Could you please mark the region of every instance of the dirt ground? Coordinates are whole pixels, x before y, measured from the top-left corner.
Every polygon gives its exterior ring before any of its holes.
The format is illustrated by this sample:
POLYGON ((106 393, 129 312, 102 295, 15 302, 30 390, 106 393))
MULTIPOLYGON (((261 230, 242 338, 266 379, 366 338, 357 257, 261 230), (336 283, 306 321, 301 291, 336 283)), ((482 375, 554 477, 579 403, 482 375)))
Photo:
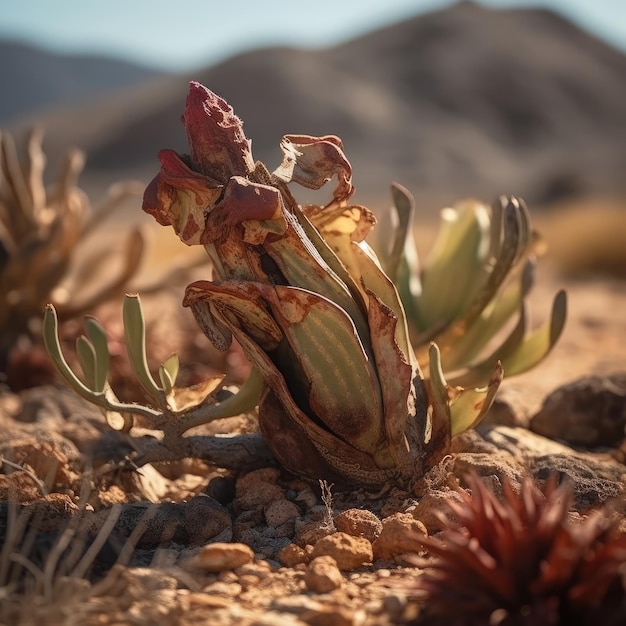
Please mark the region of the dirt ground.
MULTIPOLYGON (((473 470, 497 490, 506 476, 516 486, 528 475, 540 481, 551 458, 576 484, 571 514, 584 519, 592 509, 610 503, 619 517, 625 514, 623 438, 592 447, 569 444, 566 427, 549 439, 528 429, 547 396, 564 385, 590 375, 606 379, 626 371, 626 282, 608 278, 565 279, 549 261, 540 268, 538 283, 530 299, 533 323, 545 320, 553 294, 563 286, 568 292, 568 321, 562 339, 545 361, 533 371, 505 381, 493 410, 479 431, 456 439, 451 454, 424 480, 417 480, 411 490, 389 489, 382 493, 344 492, 295 478, 269 462, 237 474, 194 460, 140 468, 110 462, 132 452, 132 441, 109 431, 100 412, 58 385, 0 394, 0 445, 4 466, 0 476, 2 551, 0 555, 0 623, 13 626, 32 624, 163 624, 355 626, 416 623, 424 602, 414 583, 421 571, 410 558, 425 554, 418 536, 438 534, 442 526, 440 518, 456 488, 466 487, 464 475, 473 470)), ((217 421, 201 431, 206 434, 256 431, 252 417, 217 421)), ((165 309, 179 298, 175 289, 168 301, 146 300, 148 306, 165 309)), ((592 408, 585 419, 595 420, 592 408)))

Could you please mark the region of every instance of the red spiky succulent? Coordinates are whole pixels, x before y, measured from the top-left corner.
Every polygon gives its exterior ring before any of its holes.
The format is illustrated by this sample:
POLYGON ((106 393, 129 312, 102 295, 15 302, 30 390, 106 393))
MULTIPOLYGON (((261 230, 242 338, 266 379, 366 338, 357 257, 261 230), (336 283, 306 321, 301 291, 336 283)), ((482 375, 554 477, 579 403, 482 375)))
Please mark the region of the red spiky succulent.
POLYGON ((447 522, 440 539, 426 538, 424 545, 437 559, 428 562, 426 571, 417 579, 418 588, 426 594, 425 611, 418 624, 507 625, 527 625, 540 626, 590 624, 626 624, 626 535, 617 531, 616 524, 607 511, 595 511, 581 522, 570 518, 571 488, 548 483, 543 493, 528 479, 517 494, 508 483, 504 485, 504 498, 500 501, 476 475, 467 479, 472 495, 461 491, 461 500, 449 504, 457 523, 447 522))

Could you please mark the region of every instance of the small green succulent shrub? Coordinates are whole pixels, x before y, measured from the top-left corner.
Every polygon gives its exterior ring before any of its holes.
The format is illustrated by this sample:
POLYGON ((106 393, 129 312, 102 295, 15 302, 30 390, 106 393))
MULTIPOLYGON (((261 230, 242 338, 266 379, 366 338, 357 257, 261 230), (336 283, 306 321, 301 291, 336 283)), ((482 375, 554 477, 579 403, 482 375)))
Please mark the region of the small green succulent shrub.
MULTIPOLYGON (((286 135, 281 142, 283 161, 273 173, 254 159, 241 122, 226 102, 197 82, 192 81, 183 118, 189 146, 187 156, 166 149, 158 153, 162 168, 144 192, 143 209, 164 226, 171 226, 184 244, 204 246, 213 267, 212 279, 195 281, 188 286, 183 300, 214 347, 225 351, 236 338, 252 365, 251 375, 236 394, 224 395, 219 378, 189 390, 176 387, 178 363, 175 357, 163 363, 155 380, 147 366, 145 330, 140 302, 136 296, 127 296, 124 308, 126 339, 130 361, 151 402, 143 405, 121 403, 112 393, 106 377, 109 361, 105 331, 92 319, 78 347, 84 377, 79 378, 65 362, 57 337, 57 318, 53 306, 47 308, 43 326, 48 349, 65 380, 83 396, 101 407, 114 427, 129 431, 135 423, 162 431, 160 438, 138 442, 137 464, 198 454, 224 465, 236 457, 222 453, 226 445, 263 455, 263 445, 251 449, 251 439, 183 436, 190 428, 217 418, 256 409, 264 447, 287 469, 312 480, 325 479, 338 484, 376 487, 391 484, 409 485, 448 453, 451 438, 476 424, 488 409, 502 378, 502 366, 495 358, 479 387, 450 386, 443 375, 440 347, 430 342, 416 358, 402 301, 392 279, 365 239, 376 221, 368 208, 352 205, 352 168, 336 136, 286 135), (301 207, 292 193, 292 183, 317 190, 333 179, 337 180, 326 205, 301 207)), ((518 238, 512 258, 495 247, 497 278, 486 278, 489 289, 471 275, 472 289, 490 302, 502 280, 526 249, 524 224, 516 211, 514 227, 508 209, 503 220, 507 246, 514 228, 518 238)), ((402 290, 404 279, 397 268, 407 261, 398 250, 385 261, 402 290)), ((458 240, 449 240, 451 258, 456 258, 458 240)), ((475 269, 484 277, 488 263, 485 259, 475 269)), ((469 295, 464 305, 483 311, 469 295)), ((463 306, 457 305, 460 319, 468 317, 463 306)), ((447 266, 453 273, 460 269, 453 263, 447 266)), ((399 240, 409 232, 407 222, 399 240)))
POLYGON ((414 202, 408 191, 394 184, 393 192, 396 227, 392 233, 390 247, 378 253, 383 267, 395 283, 407 316, 411 338, 421 365, 427 363, 429 342, 435 342, 440 348, 445 371, 451 384, 468 386, 479 384, 499 359, 508 377, 536 366, 550 351, 562 333, 566 317, 566 293, 560 290, 554 299, 550 316, 541 327, 530 329, 527 297, 534 283, 538 253, 544 246, 538 234, 531 227, 529 212, 523 200, 514 196, 501 196, 490 207, 476 200, 467 200, 441 211, 441 227, 428 256, 421 264, 412 231, 414 202))

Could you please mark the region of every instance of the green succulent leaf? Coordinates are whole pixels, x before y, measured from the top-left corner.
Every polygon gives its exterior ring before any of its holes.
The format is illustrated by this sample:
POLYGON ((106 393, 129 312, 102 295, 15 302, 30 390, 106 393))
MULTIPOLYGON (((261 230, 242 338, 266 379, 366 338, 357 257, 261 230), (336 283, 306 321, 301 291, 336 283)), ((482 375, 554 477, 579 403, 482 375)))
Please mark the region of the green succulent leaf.
POLYGON ((417 274, 419 268, 417 257, 415 253, 416 247, 412 230, 415 210, 414 198, 407 189, 394 182, 391 187, 396 223, 394 223, 392 244, 388 254, 384 254, 381 259, 384 271, 394 283, 398 284, 400 277, 400 271, 403 264, 408 262, 408 268, 411 273, 417 274))
POLYGON ((429 329, 446 327, 452 320, 457 319, 467 308, 468 303, 480 289, 485 280, 484 272, 487 253, 489 219, 485 207, 477 203, 472 203, 458 210, 449 208, 442 211, 442 225, 432 250, 427 259, 421 276, 422 292, 419 302, 419 314, 418 327, 422 332, 429 329))
POLYGON ((45 309, 42 329, 44 342, 46 348, 57 370, 67 383, 73 389, 84 398, 91 402, 101 405, 102 393, 95 391, 84 384, 74 373, 65 360, 60 344, 58 336, 58 320, 55 308, 49 303, 45 309))
POLYGON ((559 291, 554 299, 550 317, 541 327, 527 333, 527 316, 525 312, 525 307, 521 306, 518 323, 503 343, 490 354, 477 363, 472 363, 466 372, 454 378, 454 383, 465 386, 475 385, 477 380, 484 380, 489 374, 492 364, 499 359, 508 375, 520 374, 534 367, 549 354, 561 335, 565 324, 567 309, 567 300, 565 291, 559 291))
MULTIPOLYGON (((313 291, 333 302, 350 316, 356 326, 360 336, 367 336, 369 331, 366 320, 366 306, 359 307, 360 296, 358 300, 348 284, 354 282, 336 256, 328 248, 326 243, 321 244, 319 232, 313 243, 319 243, 319 247, 311 245, 301 225, 308 221, 304 215, 300 216, 300 222, 286 213, 286 218, 292 227, 286 232, 284 237, 265 244, 266 249, 278 266, 289 284, 313 291), (347 283, 334 271, 333 266, 339 268, 347 279, 347 283), (332 262, 332 266, 327 263, 326 259, 332 262)), ((311 231, 316 230, 311 226, 311 231)))
POLYGON ((370 360, 367 356, 352 321, 344 311, 328 300, 312 292, 297 288, 277 286, 274 290, 277 298, 269 303, 308 381, 309 391, 308 402, 317 416, 330 430, 351 443, 359 450, 375 450, 382 434, 382 409, 379 382, 370 360))
POLYGON ((398 322, 395 327, 395 339, 402 352, 410 362, 414 363, 414 354, 411 346, 406 316, 399 295, 395 286, 379 267, 367 251, 367 245, 354 245, 354 255, 357 261, 362 282, 368 293, 371 302, 371 297, 374 293, 392 313, 398 322))
POLYGON ((416 324, 419 317, 419 310, 418 305, 422 290, 419 259, 415 239, 412 228, 414 218, 415 206, 414 199, 410 192, 395 182, 392 186, 393 205, 391 217, 392 221, 392 245, 387 254, 379 255, 384 271, 395 285, 404 311, 407 325, 411 332, 417 334, 416 324))
POLYGON ((481 420, 490 407, 503 378, 504 371, 501 363, 497 362, 496 366, 486 387, 480 388, 449 387, 451 426, 451 435, 455 436, 476 426, 481 420))
POLYGON ((127 294, 124 301, 123 310, 124 334, 130 363, 140 383, 150 396, 162 404, 164 400, 164 390, 157 385, 149 370, 146 352, 145 321, 139 296, 127 294))
POLYGON ((465 388, 449 385, 446 381, 443 371, 440 352, 437 344, 431 343, 429 352, 430 358, 430 398, 433 405, 433 413, 449 414, 451 429, 451 437, 460 434, 478 424, 491 405, 503 377, 503 366, 498 362, 487 385, 482 388, 465 388))
MULTIPOLYGON (((511 281, 507 286, 498 292, 474 323, 467 328, 464 333, 454 332, 454 326, 437 337, 438 342, 444 355, 447 371, 454 371, 466 364, 470 364, 479 357, 484 348, 517 312, 523 309, 523 303, 532 283, 532 276, 534 272, 535 264, 534 258, 530 258, 519 278, 511 281)), ((489 363, 489 372, 495 360, 503 358, 503 350, 499 349, 494 352, 495 356, 489 363)))
POLYGON ((504 358, 504 364, 509 375, 519 374, 533 367, 547 356, 557 342, 563 331, 567 314, 567 300, 566 293, 562 290, 557 293, 553 302, 550 318, 539 328, 525 336, 523 341, 512 354, 508 355, 504 358))
POLYGON ((97 391, 96 386, 96 353, 94 347, 85 336, 79 336, 76 341, 76 350, 86 383, 86 386, 92 390, 97 391))
POLYGON ((431 343, 429 347, 429 379, 430 391, 429 398, 432 404, 431 419, 433 414, 440 415, 449 418, 450 414, 448 392, 448 385, 445 378, 441 362, 441 356, 439 348, 436 343, 431 343))
POLYGON ((95 352, 95 361, 94 382, 93 389, 99 392, 104 391, 107 384, 107 379, 110 363, 110 357, 106 332, 98 320, 88 315, 85 319, 85 326, 87 335, 95 352))
POLYGON ((159 366, 159 377, 165 394, 168 395, 172 392, 174 386, 178 375, 180 365, 178 356, 175 353, 159 366))

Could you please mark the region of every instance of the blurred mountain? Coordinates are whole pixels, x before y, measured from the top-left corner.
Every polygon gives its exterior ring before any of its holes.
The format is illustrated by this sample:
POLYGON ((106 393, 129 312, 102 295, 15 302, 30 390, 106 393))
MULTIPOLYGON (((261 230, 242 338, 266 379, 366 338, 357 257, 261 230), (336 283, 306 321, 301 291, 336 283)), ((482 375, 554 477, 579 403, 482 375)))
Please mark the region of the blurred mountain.
POLYGON ((15 117, 22 117, 59 105, 76 104, 119 89, 132 87, 161 74, 155 70, 128 62, 97 56, 76 56, 55 54, 17 41, 0 40, 0 83, 3 87, 3 96, 0 100, 0 124, 15 117))
MULTIPOLYGON (((47 130, 47 148, 52 156, 72 144, 88 151, 88 180, 109 181, 124 177, 152 178, 158 167, 156 152, 164 146, 186 152, 184 131, 180 123, 189 79, 197 79, 226 99, 245 122, 246 135, 253 140, 254 155, 272 168, 281 160, 278 144, 283 133, 338 134, 355 171, 356 201, 384 207, 389 203, 389 184, 395 180, 412 189, 421 208, 432 209, 468 194, 490 200, 501 193, 518 193, 534 205, 568 197, 591 195, 623 195, 626 191, 626 56, 549 11, 533 9, 495 10, 468 1, 412 19, 331 48, 319 50, 276 48, 253 51, 188 76, 162 77, 86 102, 71 103, 39 118, 47 130)), ((16 126, 23 129, 29 120, 23 120, 16 126)))

